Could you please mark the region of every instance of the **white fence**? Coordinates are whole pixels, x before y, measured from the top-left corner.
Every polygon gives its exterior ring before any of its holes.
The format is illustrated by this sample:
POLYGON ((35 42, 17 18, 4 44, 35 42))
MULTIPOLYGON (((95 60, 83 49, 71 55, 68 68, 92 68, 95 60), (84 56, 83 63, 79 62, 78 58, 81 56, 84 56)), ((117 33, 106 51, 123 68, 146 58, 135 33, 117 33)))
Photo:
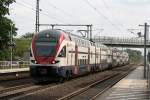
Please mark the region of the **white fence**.
POLYGON ((11 61, 0 61, 0 69, 5 69, 18 68, 28 68, 29 66, 29 61, 12 61, 12 65, 11 66, 11 61))

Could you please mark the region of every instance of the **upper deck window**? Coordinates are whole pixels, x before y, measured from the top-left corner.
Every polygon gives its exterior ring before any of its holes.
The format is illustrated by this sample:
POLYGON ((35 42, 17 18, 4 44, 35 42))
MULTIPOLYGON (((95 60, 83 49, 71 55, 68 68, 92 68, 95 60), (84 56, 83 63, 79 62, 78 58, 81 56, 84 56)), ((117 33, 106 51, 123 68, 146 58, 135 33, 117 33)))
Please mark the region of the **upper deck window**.
POLYGON ((54 31, 50 30, 47 30, 40 32, 36 35, 35 40, 35 42, 52 42, 56 43, 61 33, 59 31, 53 30, 54 31))
POLYGON ((48 34, 39 34, 36 38, 36 42, 52 42, 56 43, 58 39, 57 38, 57 37, 52 36, 48 34))

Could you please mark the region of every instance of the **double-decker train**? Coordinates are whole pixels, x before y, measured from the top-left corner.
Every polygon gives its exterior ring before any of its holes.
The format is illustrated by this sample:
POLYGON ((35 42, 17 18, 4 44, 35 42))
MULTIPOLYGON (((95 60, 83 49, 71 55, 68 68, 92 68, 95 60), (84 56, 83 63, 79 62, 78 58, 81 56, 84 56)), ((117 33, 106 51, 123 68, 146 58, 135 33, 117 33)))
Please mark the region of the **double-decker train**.
POLYGON ((32 41, 31 45, 30 64, 30 73, 33 78, 34 78, 35 82, 41 82, 49 80, 56 80, 62 81, 65 79, 67 79, 89 73, 91 72, 100 71, 114 67, 124 65, 128 63, 129 58, 128 53, 119 51, 118 49, 111 48, 99 43, 95 43, 84 38, 61 30, 44 30, 34 35, 32 41))

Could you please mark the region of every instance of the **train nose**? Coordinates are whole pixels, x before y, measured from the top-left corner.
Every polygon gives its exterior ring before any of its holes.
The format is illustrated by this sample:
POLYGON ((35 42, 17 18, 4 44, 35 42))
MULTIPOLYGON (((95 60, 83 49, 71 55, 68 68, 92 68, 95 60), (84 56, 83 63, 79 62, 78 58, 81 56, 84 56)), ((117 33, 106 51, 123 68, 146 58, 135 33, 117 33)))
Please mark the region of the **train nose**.
POLYGON ((37 60, 38 64, 52 64, 53 60, 54 62, 54 57, 38 57, 37 60))

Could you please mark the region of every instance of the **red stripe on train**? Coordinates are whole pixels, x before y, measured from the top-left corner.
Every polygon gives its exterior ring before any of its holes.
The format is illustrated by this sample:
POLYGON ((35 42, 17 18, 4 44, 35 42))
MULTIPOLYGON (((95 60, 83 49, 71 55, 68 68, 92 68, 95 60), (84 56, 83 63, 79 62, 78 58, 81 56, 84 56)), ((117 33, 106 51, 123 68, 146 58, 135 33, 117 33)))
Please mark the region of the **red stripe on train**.
POLYGON ((56 53, 55 51, 55 56, 53 57, 42 57, 36 56, 35 42, 35 35, 32 42, 32 46, 34 54, 35 60, 36 60, 38 64, 52 64, 52 62, 56 60, 55 59, 57 53, 59 49, 61 44, 62 44, 62 42, 64 39, 64 33, 61 33, 58 39, 58 43, 56 44, 55 49, 56 53))

